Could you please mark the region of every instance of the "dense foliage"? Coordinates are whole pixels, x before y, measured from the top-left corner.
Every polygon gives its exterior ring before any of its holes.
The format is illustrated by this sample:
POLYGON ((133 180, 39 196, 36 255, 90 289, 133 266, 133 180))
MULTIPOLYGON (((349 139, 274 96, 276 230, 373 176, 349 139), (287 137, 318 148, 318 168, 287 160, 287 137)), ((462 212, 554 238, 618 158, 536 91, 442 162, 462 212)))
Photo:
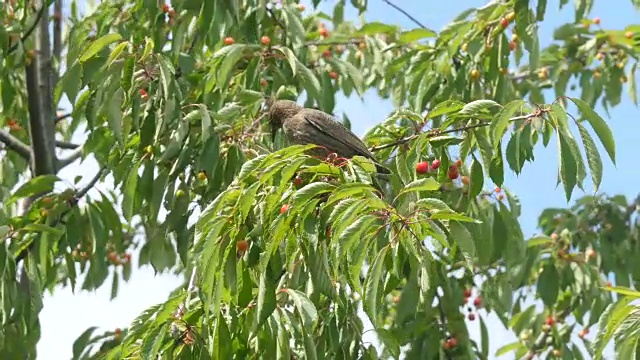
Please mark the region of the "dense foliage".
MULTIPOLYGON (((592 109, 599 103, 607 109, 620 103, 624 87, 635 104, 639 24, 618 32, 601 29, 598 18, 588 19, 591 1, 576 2, 575 21, 557 28, 552 45, 541 49, 538 31, 548 10, 546 0, 493 1, 481 8, 465 11, 439 33, 418 23, 409 31, 390 24, 348 21, 343 14, 350 5, 366 16, 367 1, 336 1, 331 14, 288 1, 177 1, 169 5, 154 0, 106 1, 82 14, 74 0, 64 9, 61 1, 10 0, 0 4, 0 94, 0 111, 5 125, 0 131, 0 207, 1 358, 35 358, 43 291, 65 285, 90 290, 110 284, 115 298, 119 283, 132 277, 129 249, 140 247, 140 264, 183 273, 186 281, 166 302, 147 309, 126 329, 97 334, 91 327, 73 345, 74 358, 311 358, 489 358, 488 328, 473 308, 485 307, 520 337, 498 351, 522 357, 597 358, 612 338, 618 359, 640 352, 636 283, 640 277, 637 206, 620 197, 592 196, 579 199, 571 209, 547 209, 538 220, 543 234, 526 240, 519 225, 520 205, 517 196, 501 188, 506 170, 525 174, 535 147, 557 143, 559 180, 569 201, 575 189, 597 190, 602 180, 603 161, 616 161, 615 142, 605 120, 592 109), (381 179, 369 159, 320 159, 304 154, 308 146, 289 146, 280 135, 272 143, 263 109, 265 95, 295 100, 332 114, 337 95, 360 96, 373 89, 397 108, 364 135, 364 141, 393 175, 381 179), (79 173, 73 184, 57 176, 61 169, 93 155, 102 169, 96 175, 79 173), (92 186, 108 177, 114 181, 114 191, 87 197, 92 186), (363 315, 369 319, 380 346, 363 342, 363 315), (481 321, 481 339, 471 339, 466 326, 469 321, 481 321), (592 345, 584 336, 593 325, 601 332, 592 345), (83 145, 68 142, 79 130, 87 133, 83 145), (580 96, 566 95, 577 85, 580 96)), ((391 1, 384 1, 402 17, 409 14, 391 1)))

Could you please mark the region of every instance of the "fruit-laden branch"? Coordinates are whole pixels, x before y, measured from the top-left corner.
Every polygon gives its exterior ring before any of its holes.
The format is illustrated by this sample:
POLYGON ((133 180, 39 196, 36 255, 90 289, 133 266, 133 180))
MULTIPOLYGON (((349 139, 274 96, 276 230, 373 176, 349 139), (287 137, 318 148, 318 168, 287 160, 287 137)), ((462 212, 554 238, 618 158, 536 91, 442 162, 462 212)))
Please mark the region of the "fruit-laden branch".
MULTIPOLYGON (((103 166, 92 179, 83 187, 77 190, 74 195, 68 202, 70 206, 64 211, 60 215, 57 220, 49 226, 55 227, 59 224, 65 224, 65 216, 70 213, 73 209, 78 203, 97 183, 101 177, 105 172, 107 168, 103 166)), ((16 256, 16 263, 22 261, 33 248, 36 242, 31 242, 28 246, 20 251, 16 256)))
POLYGON ((31 156, 31 148, 15 137, 6 131, 1 129, 0 130, 0 142, 5 144, 6 148, 14 151, 26 160, 30 162, 31 156))
MULTIPOLYGON (((462 127, 445 130, 431 130, 426 134, 427 138, 443 135, 460 131, 465 131, 481 127, 489 126, 491 122, 484 123, 474 124, 462 127)), ((372 151, 376 151, 400 145, 415 139, 422 135, 422 133, 419 133, 403 138, 391 143, 373 147, 368 150, 372 151)), ((525 120, 540 116, 549 110, 539 108, 534 112, 530 114, 513 117, 509 119, 509 122, 513 122, 519 120, 525 120)))
POLYGON ((41 10, 47 7, 45 0, 40 11, 39 21, 35 27, 35 55, 26 66, 26 82, 28 101, 30 142, 32 147, 32 176, 37 176, 56 173, 55 138, 55 124, 51 120, 55 116, 53 112, 52 76, 50 39, 48 26, 49 20, 48 12, 41 10))
POLYGON ((9 48, 7 55, 11 54, 14 51, 18 48, 19 44, 25 41, 33 32, 36 28, 40 21, 45 11, 46 6, 43 4, 38 12, 33 24, 32 25, 24 34, 19 41, 18 41, 9 48))

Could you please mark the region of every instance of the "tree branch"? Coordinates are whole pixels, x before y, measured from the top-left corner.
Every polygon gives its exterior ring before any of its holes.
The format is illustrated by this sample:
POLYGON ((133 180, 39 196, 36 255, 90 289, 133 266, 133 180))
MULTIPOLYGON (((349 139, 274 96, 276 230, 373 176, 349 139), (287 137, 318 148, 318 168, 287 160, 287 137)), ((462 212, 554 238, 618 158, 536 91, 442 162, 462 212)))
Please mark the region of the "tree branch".
MULTIPOLYGON (((73 198, 69 201, 71 206, 61 213, 57 220, 50 225, 50 226, 54 227, 63 222, 66 215, 72 211, 73 207, 77 205, 80 199, 82 199, 97 183, 106 170, 106 167, 102 167, 94 177, 83 187, 77 190, 76 191, 73 198)), ((31 242, 28 246, 20 251, 16 256, 16 264, 23 260, 33 248, 36 242, 31 242)))
POLYGON ((33 24, 32 25, 24 34, 19 41, 12 45, 9 49, 7 53, 8 56, 10 54, 18 48, 19 44, 25 41, 32 33, 35 30, 45 11, 46 6, 43 4, 40 9, 33 24))
MULTIPOLYGON (((53 55, 56 60, 59 64, 61 60, 62 48, 62 16, 63 0, 56 0, 54 5, 53 22, 53 55)), ((54 88, 59 80, 59 66, 58 69, 52 69, 52 82, 54 88)))
POLYGON ((67 157, 57 160, 57 168, 58 170, 63 168, 67 166, 75 161, 81 157, 83 152, 83 146, 79 146, 73 150, 67 157))
POLYGON ((55 141, 56 148, 57 147, 63 149, 69 149, 71 150, 76 149, 81 146, 80 145, 69 142, 59 141, 55 141))
POLYGON ((412 21, 419 26, 424 29, 429 29, 406 11, 401 8, 390 1, 388 0, 383 0, 383 2, 387 3, 387 4, 395 9, 400 12, 412 21))
POLYGON ((71 116, 73 114, 71 113, 66 113, 68 114, 63 114, 56 117, 55 116, 54 123, 56 124, 65 119, 71 116))
POLYGON ((8 132, 4 130, 0 129, 0 142, 4 143, 7 148, 14 151, 26 160, 30 162, 31 156, 31 148, 20 140, 12 135, 8 132))
MULTIPOLYGON (((426 137, 429 138, 446 134, 462 131, 470 130, 476 128, 488 126, 492 123, 480 123, 466 126, 459 128, 455 128, 441 131, 437 130, 432 130, 428 133, 426 133, 426 137)), ((371 152, 380 150, 400 145, 415 139, 422 135, 422 133, 418 133, 398 140, 397 141, 379 146, 375 146, 369 149, 371 152)), ((509 119, 509 123, 514 121, 530 119, 539 116, 543 113, 547 112, 547 110, 538 108, 535 112, 525 115, 514 117, 509 119)))
POLYGON ((45 11, 47 0, 43 0, 40 12, 38 26, 36 27, 35 48, 36 54, 26 66, 26 82, 28 101, 30 142, 32 146, 32 172, 34 176, 56 173, 55 138, 55 124, 50 120, 54 118, 51 76, 51 54, 48 25, 48 11, 45 11))

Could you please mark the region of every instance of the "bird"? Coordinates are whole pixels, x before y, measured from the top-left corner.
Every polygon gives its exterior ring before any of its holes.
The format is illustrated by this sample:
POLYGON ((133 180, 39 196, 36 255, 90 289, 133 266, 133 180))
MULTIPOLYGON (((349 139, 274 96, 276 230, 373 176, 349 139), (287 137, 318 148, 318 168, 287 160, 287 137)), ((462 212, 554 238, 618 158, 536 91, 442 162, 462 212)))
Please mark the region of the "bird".
POLYGON ((269 106, 268 115, 271 125, 272 142, 274 140, 278 129, 282 128, 288 140, 292 143, 300 145, 313 144, 319 146, 307 152, 313 156, 328 157, 333 153, 342 158, 351 158, 355 156, 361 156, 372 160, 376 167, 377 173, 390 175, 391 171, 379 163, 360 138, 339 122, 332 116, 320 110, 305 108, 290 100, 283 100, 271 101, 267 100, 267 105, 269 106))

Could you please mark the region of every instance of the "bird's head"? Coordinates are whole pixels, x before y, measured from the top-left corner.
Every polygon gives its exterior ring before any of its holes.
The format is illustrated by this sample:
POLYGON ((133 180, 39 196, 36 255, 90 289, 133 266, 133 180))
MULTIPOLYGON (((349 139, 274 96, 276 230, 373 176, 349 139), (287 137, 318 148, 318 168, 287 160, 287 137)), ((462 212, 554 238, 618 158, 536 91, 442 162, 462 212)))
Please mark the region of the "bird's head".
POLYGON ((275 101, 271 100, 267 100, 267 106, 269 106, 268 115, 269 120, 271 127, 272 141, 276 140, 275 139, 275 135, 278 129, 282 127, 283 122, 287 119, 295 115, 299 112, 301 108, 296 102, 288 100, 279 100, 275 101))

